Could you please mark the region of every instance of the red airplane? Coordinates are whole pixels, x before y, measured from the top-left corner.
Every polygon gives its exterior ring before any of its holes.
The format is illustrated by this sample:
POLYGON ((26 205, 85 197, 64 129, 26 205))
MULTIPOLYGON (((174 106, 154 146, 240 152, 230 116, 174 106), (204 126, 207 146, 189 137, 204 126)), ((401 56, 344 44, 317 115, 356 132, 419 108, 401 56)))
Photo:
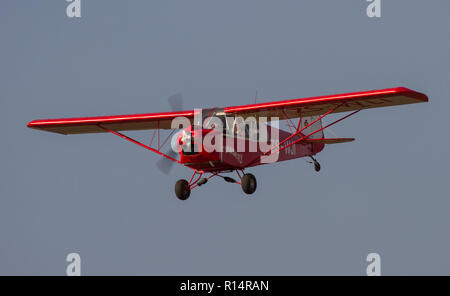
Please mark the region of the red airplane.
MULTIPOLYGON (((320 165, 314 156, 323 150, 326 144, 333 144, 353 141, 355 138, 325 138, 323 131, 327 128, 363 109, 427 102, 429 98, 424 94, 402 87, 388 89, 306 98, 210 109, 199 112, 195 110, 140 114, 91 117, 35 120, 28 123, 27 127, 66 135, 71 134, 96 133, 109 132, 158 154, 171 163, 179 163, 193 170, 190 180, 180 179, 175 183, 175 194, 181 200, 186 200, 190 195, 192 189, 205 184, 211 177, 218 176, 228 182, 240 184, 246 194, 253 194, 258 186, 254 174, 243 172, 246 168, 269 163, 304 157, 311 158, 316 171, 320 171, 320 165), (154 130, 149 146, 120 132, 130 130, 154 130), (182 117, 186 123, 179 134, 172 137, 176 143, 172 145, 179 156, 178 160, 174 152, 162 153, 162 149, 169 139, 180 126, 172 122, 182 117), (322 127, 322 119, 331 113, 350 112, 350 113, 322 127), (277 129, 273 123, 279 120, 286 120, 289 131, 277 129), (164 129, 173 131, 162 142, 160 139, 160 132, 164 129), (238 180, 222 174, 236 171, 238 180), (257 125, 249 129, 252 117, 257 125), (271 121, 271 125, 264 124, 261 118, 271 121), (205 139, 209 139, 208 145, 216 149, 205 146, 205 139), (237 118, 244 123, 239 125, 237 118)), ((160 169, 167 170, 163 163, 159 162, 160 169)))

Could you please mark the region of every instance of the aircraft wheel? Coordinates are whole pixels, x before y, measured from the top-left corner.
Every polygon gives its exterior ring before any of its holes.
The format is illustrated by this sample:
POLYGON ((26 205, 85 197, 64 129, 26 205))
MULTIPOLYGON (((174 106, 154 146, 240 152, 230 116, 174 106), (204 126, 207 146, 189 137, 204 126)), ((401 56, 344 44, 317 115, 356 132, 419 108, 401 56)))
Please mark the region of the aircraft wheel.
POLYGON ((183 200, 187 200, 190 195, 191 190, 190 189, 188 181, 184 180, 185 179, 181 179, 177 181, 175 185, 175 193, 178 199, 183 200))
POLYGON ((242 189, 246 194, 250 194, 254 193, 257 187, 257 184, 255 176, 253 174, 247 173, 248 174, 244 174, 241 180, 241 185, 242 189))
POLYGON ((320 163, 316 161, 315 163, 314 161, 314 168, 316 172, 319 172, 321 169, 320 163))

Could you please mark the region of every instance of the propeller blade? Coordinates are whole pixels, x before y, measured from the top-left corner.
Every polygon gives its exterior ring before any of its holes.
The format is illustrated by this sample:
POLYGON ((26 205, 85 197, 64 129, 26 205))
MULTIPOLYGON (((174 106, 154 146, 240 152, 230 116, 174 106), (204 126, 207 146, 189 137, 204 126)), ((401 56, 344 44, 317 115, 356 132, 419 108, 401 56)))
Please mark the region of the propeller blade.
MULTIPOLYGON (((170 106, 173 112, 174 111, 179 111, 183 110, 183 98, 181 93, 179 93, 169 97, 168 100, 170 106)), ((174 162, 172 160, 165 158, 167 157, 163 157, 157 161, 156 165, 161 172, 167 175, 170 173, 173 167, 174 162)), ((173 148, 166 151, 166 155, 167 155, 173 158, 177 158, 178 153, 174 152, 177 150, 177 146, 176 141, 179 132, 172 137, 171 144, 171 148, 173 148)))
MULTIPOLYGON (((171 160, 166 158, 167 157, 163 157, 157 161, 156 164, 160 171, 167 175, 169 174, 173 167, 173 165, 175 162, 171 160)), ((170 149, 165 153, 169 156, 175 158, 177 157, 177 153, 176 153, 171 149, 170 149)))

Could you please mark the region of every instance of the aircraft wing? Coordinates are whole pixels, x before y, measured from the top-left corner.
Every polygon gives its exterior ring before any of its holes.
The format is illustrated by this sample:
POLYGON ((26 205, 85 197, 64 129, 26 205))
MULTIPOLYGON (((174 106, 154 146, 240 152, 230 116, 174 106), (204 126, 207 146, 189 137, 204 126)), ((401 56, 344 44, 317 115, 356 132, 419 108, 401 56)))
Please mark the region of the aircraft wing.
POLYGON ((269 122, 270 117, 278 117, 282 120, 288 118, 294 118, 321 115, 326 113, 334 108, 333 113, 352 111, 363 109, 393 106, 407 104, 427 102, 429 98, 424 94, 402 87, 386 89, 333 95, 279 101, 238 106, 228 107, 224 109, 225 113, 229 115, 234 114, 245 118, 251 116, 259 117, 265 116, 269 122))
POLYGON ((31 121, 27 126, 33 128, 67 135, 68 134, 97 133, 107 132, 99 126, 102 126, 110 130, 119 131, 153 129, 171 129, 171 123, 174 118, 179 117, 187 117, 192 123, 194 116, 194 110, 182 111, 158 113, 136 114, 121 115, 90 117, 72 118, 50 119, 43 119, 31 121))
MULTIPOLYGON (((271 117, 278 117, 282 119, 321 115, 333 110, 331 113, 343 112, 364 109, 416 103, 429 101, 426 95, 403 87, 335 95, 298 99, 288 100, 229 107, 224 108, 225 115, 238 115, 243 117, 254 116, 258 118, 262 116, 271 117)), ((187 117, 193 124, 194 116, 194 110, 158 113, 134 114, 107 116, 35 120, 28 123, 27 127, 63 134, 74 134, 107 132, 101 126, 110 130, 119 131, 151 129, 171 129, 171 121, 177 117, 187 117)))

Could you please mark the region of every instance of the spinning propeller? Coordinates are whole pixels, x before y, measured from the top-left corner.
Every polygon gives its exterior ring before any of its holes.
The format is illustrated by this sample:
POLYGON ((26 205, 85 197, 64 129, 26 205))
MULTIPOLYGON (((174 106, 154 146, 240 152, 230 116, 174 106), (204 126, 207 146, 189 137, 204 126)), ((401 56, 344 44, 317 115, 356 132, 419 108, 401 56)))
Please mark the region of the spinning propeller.
MULTIPOLYGON (((168 98, 168 102, 173 112, 174 111, 179 111, 183 110, 183 99, 182 95, 180 93, 173 95, 168 98)), ((170 173, 173 167, 174 162, 170 160, 165 157, 163 157, 157 161, 156 165, 160 171, 167 175, 170 173)), ((173 158, 177 158, 178 153, 175 152, 177 147, 176 148, 176 144, 172 139, 177 139, 178 137, 179 132, 172 136, 172 138, 170 142, 170 148, 164 153, 167 155, 173 158)))

